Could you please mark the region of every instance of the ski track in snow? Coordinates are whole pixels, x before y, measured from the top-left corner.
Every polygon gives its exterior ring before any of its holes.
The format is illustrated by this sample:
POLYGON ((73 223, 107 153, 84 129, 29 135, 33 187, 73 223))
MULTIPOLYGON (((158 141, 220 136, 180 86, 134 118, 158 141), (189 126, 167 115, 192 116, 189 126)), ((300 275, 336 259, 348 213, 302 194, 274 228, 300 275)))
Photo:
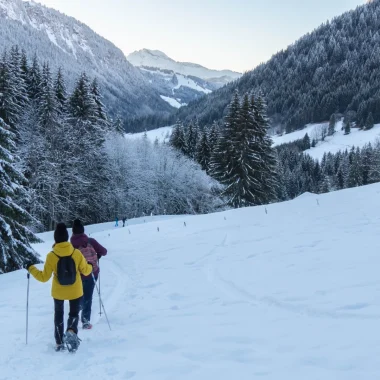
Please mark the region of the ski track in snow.
MULTIPOLYGON (((0 343, 0 380, 27 379, 147 379, 248 380, 259 378, 274 380, 375 380, 380 375, 378 322, 380 318, 380 279, 378 274, 380 245, 379 235, 380 184, 370 186, 317 196, 309 194, 288 202, 266 206, 268 215, 263 207, 249 208, 202 216, 148 217, 128 221, 128 227, 115 228, 113 222, 86 227, 86 232, 108 248, 108 255, 100 260, 102 297, 112 328, 110 332, 104 315, 99 316, 99 300, 94 291, 92 330, 78 332, 82 342, 76 355, 53 352, 53 302, 50 295, 50 286, 30 279, 29 345, 25 346, 25 309, 26 287, 25 270, 0 276, 0 324, 3 328, 0 343)), ((35 246, 44 258, 52 245, 52 232, 40 234, 46 242, 35 246)))

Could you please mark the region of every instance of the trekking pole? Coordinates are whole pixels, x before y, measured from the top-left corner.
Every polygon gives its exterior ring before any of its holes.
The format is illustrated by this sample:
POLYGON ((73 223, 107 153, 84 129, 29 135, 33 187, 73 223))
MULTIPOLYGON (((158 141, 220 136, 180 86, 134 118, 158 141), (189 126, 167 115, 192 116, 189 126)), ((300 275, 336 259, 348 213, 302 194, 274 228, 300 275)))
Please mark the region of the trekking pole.
POLYGON ((30 274, 28 271, 27 276, 28 281, 27 288, 27 296, 26 313, 26 346, 28 343, 28 315, 29 297, 29 290, 30 278, 30 274))
POLYGON ((110 331, 111 329, 111 328, 106 312, 104 305, 102 301, 98 286, 94 275, 92 272, 92 277, 98 292, 99 298, 100 303, 102 308, 103 308, 104 314, 106 318, 110 331))
POLYGON ((99 288, 98 292, 99 298, 99 309, 100 309, 99 314, 101 317, 102 313, 102 309, 100 299, 101 299, 101 295, 100 291, 101 293, 100 278, 100 261, 98 258, 98 262, 99 274, 98 273, 99 288))

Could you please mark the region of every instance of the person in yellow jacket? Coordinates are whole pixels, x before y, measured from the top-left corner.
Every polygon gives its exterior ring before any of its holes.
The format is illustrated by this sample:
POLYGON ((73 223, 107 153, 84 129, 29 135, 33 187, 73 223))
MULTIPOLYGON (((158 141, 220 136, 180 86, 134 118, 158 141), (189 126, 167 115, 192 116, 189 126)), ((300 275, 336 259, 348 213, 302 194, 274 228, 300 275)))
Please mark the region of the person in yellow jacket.
POLYGON ((41 282, 47 282, 54 273, 51 294, 54 300, 55 310, 54 320, 55 328, 54 333, 56 344, 56 351, 60 351, 65 349, 64 343, 69 342, 69 349, 74 351, 79 347, 78 330, 78 324, 81 301, 83 294, 83 289, 81 275, 87 276, 91 274, 92 270, 92 265, 87 263, 80 250, 74 248, 69 241, 69 235, 65 223, 59 223, 56 228, 54 234, 55 243, 52 251, 48 253, 42 272, 33 265, 28 264, 26 269, 30 272, 35 279, 41 282), (57 270, 58 261, 60 257, 65 257, 70 255, 74 261, 76 273, 75 282, 71 285, 61 285, 58 279, 57 270), (70 309, 66 332, 64 336, 64 300, 68 300, 70 304, 70 309))

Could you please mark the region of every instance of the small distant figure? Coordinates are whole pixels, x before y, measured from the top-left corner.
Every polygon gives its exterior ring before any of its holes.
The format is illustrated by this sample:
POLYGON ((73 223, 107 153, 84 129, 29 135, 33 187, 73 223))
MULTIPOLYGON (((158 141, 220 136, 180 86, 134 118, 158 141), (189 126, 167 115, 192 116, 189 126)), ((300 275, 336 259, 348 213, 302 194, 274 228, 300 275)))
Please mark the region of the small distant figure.
POLYGON ((123 227, 125 227, 125 225, 127 218, 125 217, 124 216, 122 220, 123 224, 123 227))
POLYGON ((115 222, 115 227, 118 227, 118 222, 119 220, 117 216, 116 215, 115 222))

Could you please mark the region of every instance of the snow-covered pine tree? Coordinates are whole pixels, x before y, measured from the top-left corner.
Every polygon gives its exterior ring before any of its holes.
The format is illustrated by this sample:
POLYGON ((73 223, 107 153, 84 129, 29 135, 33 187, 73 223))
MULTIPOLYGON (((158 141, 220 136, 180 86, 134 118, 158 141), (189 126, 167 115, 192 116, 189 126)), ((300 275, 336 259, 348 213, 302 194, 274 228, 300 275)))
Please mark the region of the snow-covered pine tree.
POLYGON ((334 135, 335 131, 336 122, 337 122, 335 113, 333 113, 330 118, 328 130, 328 136, 330 136, 334 135))
POLYGON ((62 71, 62 68, 59 68, 57 74, 54 84, 54 88, 57 105, 57 111, 59 115, 66 115, 68 111, 68 99, 67 90, 65 82, 62 71))
POLYGON ((370 168, 368 178, 369 176, 369 183, 373 183, 380 182, 380 143, 378 142, 374 145, 373 150, 373 152, 370 164, 370 168))
POLYGON ((98 121, 99 123, 103 123, 103 127, 105 128, 109 126, 109 125, 106 108, 102 101, 102 96, 101 92, 97 78, 94 78, 91 84, 91 93, 93 98, 96 105, 96 110, 98 121))
POLYGON ((21 52, 21 74, 23 78, 26 85, 27 87, 27 81, 29 69, 29 67, 27 55, 24 49, 21 52))
POLYGON ((80 183, 78 180, 78 188, 85 199, 81 199, 81 203, 78 206, 78 214, 86 221, 96 222, 102 220, 102 210, 103 194, 99 189, 106 188, 107 178, 103 156, 106 131, 104 127, 104 120, 99 118, 98 113, 97 105, 91 92, 91 86, 86 73, 82 73, 77 82, 74 90, 69 102, 69 119, 73 129, 73 136, 76 136, 76 148, 77 152, 76 156, 81 158, 81 162, 79 170, 81 174, 80 183))
POLYGON ((125 132, 124 128, 123 121, 120 114, 118 113, 116 116, 115 120, 111 123, 112 130, 118 134, 124 136, 125 132))
POLYGON ((182 153, 186 155, 188 151, 187 143, 186 142, 184 128, 181 122, 180 123, 179 119, 173 128, 172 133, 170 137, 169 144, 174 148, 182 153))
POLYGON ((41 70, 36 53, 33 58, 32 65, 29 69, 27 77, 27 88, 28 92, 29 100, 33 102, 38 96, 38 93, 41 87, 41 70))
POLYGON ((374 124, 374 119, 372 113, 373 112, 369 112, 369 113, 365 122, 365 129, 368 130, 373 128, 374 124))
POLYGON ((307 150, 311 148, 311 143, 309 135, 306 133, 303 139, 303 150, 307 150))
POLYGON ((353 187, 362 186, 363 182, 362 171, 362 166, 360 152, 358 147, 356 151, 355 151, 353 147, 352 151, 352 155, 351 162, 349 170, 348 178, 347 187, 353 187))
POLYGON ((345 120, 344 125, 344 131, 345 133, 343 134, 347 135, 350 134, 351 130, 351 123, 349 119, 347 117, 347 120, 345 120))
POLYGON ((187 126, 185 135, 186 147, 187 149, 186 154, 189 158, 194 159, 195 159, 197 150, 197 146, 199 137, 199 132, 197 123, 189 122, 191 123, 187 126))
POLYGON ((213 152, 217 145, 218 140, 219 136, 219 126, 215 121, 210 128, 208 135, 208 139, 210 150, 210 154, 211 156, 213 152))
POLYGON ((373 157, 373 149, 371 144, 369 143, 362 149, 361 154, 361 168, 363 183, 363 185, 366 185, 370 183, 369 175, 371 167, 371 165, 373 157))
POLYGON ((276 170, 277 166, 276 156, 272 147, 273 143, 272 139, 268 134, 269 123, 266 112, 266 105, 261 93, 256 98, 252 96, 250 107, 254 119, 255 133, 256 153, 260 158, 260 167, 258 171, 259 176, 256 177, 260 186, 260 190, 257 191, 257 195, 256 204, 266 204, 274 201, 277 199, 276 195, 277 193, 278 179, 276 170))
POLYGON ((40 262, 37 253, 31 248, 30 243, 38 241, 37 237, 29 230, 27 226, 31 221, 31 216, 15 202, 17 198, 24 196, 25 190, 23 186, 25 179, 21 173, 16 169, 14 152, 15 148, 14 135, 4 121, 0 117, 0 274, 16 270, 22 268, 24 264, 29 262, 36 263, 40 262))
POLYGON ((18 138, 18 132, 17 127, 23 107, 25 98, 25 94, 23 92, 24 87, 22 86, 21 69, 21 65, 17 68, 17 62, 13 63, 10 54, 5 51, 0 61, 0 118, 9 126, 16 137, 16 141, 18 138))
POLYGON ((225 124, 223 130, 219 133, 217 142, 212 152, 210 163, 210 173, 213 178, 224 184, 231 183, 231 179, 230 178, 231 174, 228 170, 229 163, 233 158, 233 146, 232 139, 239 127, 240 115, 240 99, 238 91, 235 91, 233 98, 228 108, 227 114, 225 118, 225 124))
POLYGON ((211 152, 208 139, 208 131, 204 129, 201 133, 201 136, 199 142, 197 146, 196 158, 197 162, 201 165, 202 169, 203 171, 204 169, 207 173, 209 172, 209 168, 211 152))

